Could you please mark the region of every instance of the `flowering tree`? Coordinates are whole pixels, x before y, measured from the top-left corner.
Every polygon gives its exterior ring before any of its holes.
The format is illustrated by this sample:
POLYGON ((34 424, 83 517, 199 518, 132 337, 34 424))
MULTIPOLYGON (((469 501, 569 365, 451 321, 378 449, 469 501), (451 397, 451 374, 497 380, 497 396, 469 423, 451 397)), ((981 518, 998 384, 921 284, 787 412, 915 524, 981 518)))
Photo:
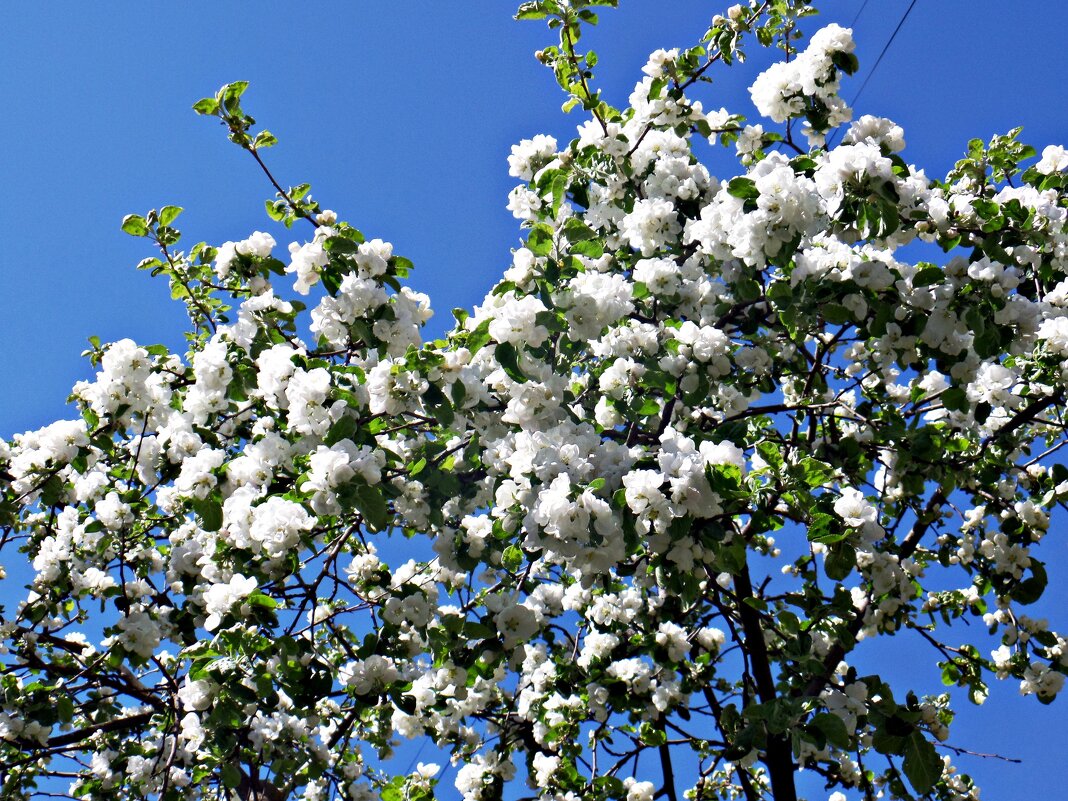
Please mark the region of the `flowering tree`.
POLYGON ((1052 702, 1068 667, 1065 639, 1025 613, 1047 584, 1035 547, 1068 492, 1068 471, 1052 457, 1063 444, 1068 355, 1068 245, 1064 148, 1036 153, 1011 134, 974 142, 945 181, 933 180, 903 158, 903 130, 885 118, 852 119, 838 82, 857 68, 850 31, 831 24, 803 44, 796 23, 811 12, 807 0, 754 0, 715 18, 697 47, 654 52, 625 109, 611 108, 591 86, 596 55, 576 49, 602 0, 534 0, 517 17, 547 20, 560 42, 536 54, 587 118, 569 145, 541 135, 512 148, 510 208, 527 235, 500 283, 440 341, 421 342, 429 299, 404 285, 411 263, 313 202, 305 185, 283 189, 261 159, 275 139, 242 110, 242 82, 196 104, 263 168, 278 191, 268 216, 304 235, 279 260, 272 234, 180 251, 175 206, 124 219, 122 229, 157 248, 139 267, 166 277, 192 322, 186 355, 123 340, 87 353, 99 373, 73 389, 79 415, 0 443, 2 545, 33 560, 27 594, 0 609, 0 798, 61 792, 86 799, 431 799, 453 783, 464 799, 797 799, 796 772, 817 776, 829 798, 978 799, 978 789, 951 764, 949 694, 924 698, 849 664, 862 639, 905 631, 928 642, 947 682, 982 704, 990 677, 1017 679, 1022 692, 1052 702), (785 59, 755 78, 750 94, 771 130, 691 98, 709 72, 738 62, 750 40, 784 49, 785 59), (717 180, 697 158, 712 143, 738 155, 737 176, 717 180), (390 759, 403 738, 423 738, 449 767, 390 759), (955 621, 981 620, 966 640, 955 621))

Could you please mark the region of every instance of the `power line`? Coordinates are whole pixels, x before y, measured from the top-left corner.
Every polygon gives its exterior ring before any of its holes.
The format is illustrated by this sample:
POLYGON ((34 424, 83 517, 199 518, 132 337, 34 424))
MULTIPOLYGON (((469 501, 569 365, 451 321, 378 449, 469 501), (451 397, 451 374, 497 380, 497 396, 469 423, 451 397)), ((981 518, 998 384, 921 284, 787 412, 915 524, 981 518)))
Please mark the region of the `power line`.
POLYGON ((849 105, 855 105, 873 75, 878 68, 883 58, 899 32, 907 18, 917 3, 917 0, 912 1, 883 48, 860 88, 849 105))
MULTIPOLYGON (((911 0, 910 4, 887 41, 861 86, 849 104, 852 108, 856 103, 865 89, 902 27, 908 17, 917 3, 917 0, 911 0)), ((865 0, 854 20, 854 25, 866 6, 868 0, 865 0)), ((837 135, 838 131, 834 133, 837 135)))
POLYGON ((865 9, 868 4, 869 0, 864 0, 864 1, 854 18, 850 26, 853 29, 863 13, 865 9))

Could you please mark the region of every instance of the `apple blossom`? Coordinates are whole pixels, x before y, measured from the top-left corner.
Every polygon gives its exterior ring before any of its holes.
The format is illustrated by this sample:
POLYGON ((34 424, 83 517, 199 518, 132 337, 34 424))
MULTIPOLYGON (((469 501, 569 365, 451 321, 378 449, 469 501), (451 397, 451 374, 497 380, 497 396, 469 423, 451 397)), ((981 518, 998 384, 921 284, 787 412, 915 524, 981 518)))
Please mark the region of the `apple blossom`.
MULTIPOLYGON (((72 796, 93 799, 497 799, 522 795, 557 800, 799 799, 799 777, 819 776, 820 797, 977 800, 979 789, 954 763, 953 693, 918 697, 887 671, 863 674, 858 665, 870 640, 893 633, 931 648, 944 682, 978 705, 1000 678, 1047 704, 1063 690, 1068 640, 1027 608, 1043 594, 1054 511, 1068 499, 1068 469, 1059 461, 1068 378, 1068 177, 1063 147, 1036 153, 1013 132, 973 143, 943 181, 908 162, 904 130, 890 120, 865 114, 851 124, 841 82, 858 67, 850 31, 831 24, 794 49, 808 0, 752 1, 715 18, 697 46, 657 49, 646 62, 625 108, 613 108, 593 87, 595 56, 576 47, 603 0, 531 0, 517 16, 549 20, 560 41, 538 52, 582 118, 570 143, 540 133, 511 148, 509 208, 525 234, 499 284, 437 340, 422 340, 431 302, 406 284, 412 263, 313 200, 306 184, 282 190, 266 207, 278 230, 181 251, 176 205, 125 218, 121 228, 156 248, 140 266, 166 278, 191 320, 187 353, 125 339, 87 351, 97 374, 73 388, 74 416, 0 443, 0 547, 21 548, 31 577, 0 611, 0 780, 5 798, 30 798, 64 780, 72 796), (792 57, 749 77, 762 123, 701 105, 701 78, 759 43, 784 45, 792 57), (728 146, 717 177, 702 159, 707 143, 728 146), (425 745, 450 764, 415 763, 425 745), (405 739, 421 741, 415 758, 398 758, 405 739)), ((243 81, 195 104, 254 157, 277 141, 242 110, 243 81)))

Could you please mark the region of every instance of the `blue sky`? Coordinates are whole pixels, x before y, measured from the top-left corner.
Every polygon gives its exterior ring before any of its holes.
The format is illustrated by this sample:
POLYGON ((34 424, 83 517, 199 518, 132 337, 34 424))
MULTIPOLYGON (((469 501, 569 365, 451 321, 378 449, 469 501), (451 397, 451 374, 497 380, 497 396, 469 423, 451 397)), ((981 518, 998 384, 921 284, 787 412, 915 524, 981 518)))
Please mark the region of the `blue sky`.
MULTIPOLYGON (((512 3, 401 0, 310 6, 265 2, 254 5, 195 1, 154 6, 117 4, 107 12, 91 4, 22 4, 0 10, 0 108, 0 181, 6 189, 0 217, 0 291, 8 304, 0 320, 0 435, 38 427, 65 415, 64 401, 73 382, 91 375, 79 355, 89 334, 180 346, 185 317, 162 283, 132 269, 148 250, 118 230, 122 215, 172 203, 187 208, 179 223, 187 244, 241 239, 254 230, 269 230, 284 245, 286 232, 270 225, 261 209, 270 189, 250 159, 227 142, 221 128, 191 112, 190 104, 229 80, 250 80, 245 107, 281 140, 267 158, 281 183, 312 182, 314 196, 368 234, 389 240, 417 265, 412 283, 433 298, 435 333, 449 323, 451 307, 475 305, 505 267, 520 233, 506 208, 508 147, 522 137, 545 132, 567 141, 582 118, 561 115, 559 90, 531 53, 552 40, 541 24, 512 22, 512 3)), ((857 112, 891 117, 906 128, 906 158, 939 176, 962 154, 967 140, 1025 125, 1024 138, 1037 146, 1068 141, 1068 115, 1059 86, 1068 68, 1062 33, 1068 26, 1068 3, 1008 4, 991 0, 920 0, 857 104, 857 112)), ((1063 700, 1048 708, 1015 697, 1015 687, 1005 685, 977 715, 964 708, 954 742, 971 749, 1028 757, 1023 767, 973 759, 967 767, 985 782, 984 801, 1038 796, 1051 780, 1068 781, 1055 733, 1068 721, 1063 700)), ((623 103, 650 49, 695 43, 712 15, 729 4, 701 0, 623 0, 621 11, 606 10, 589 43, 600 54, 599 76, 611 102, 623 103)), ((908 5, 908 0, 876 0, 867 3, 855 28, 861 72, 844 94, 851 98, 908 5)), ((704 97, 707 106, 753 114, 745 89, 768 58, 754 51, 751 64, 717 76, 704 97)), ((861 6, 860 0, 821 3, 824 20, 850 25, 861 6)), ((919 682, 931 679, 894 641, 871 659, 896 659, 919 682)), ((1065 547, 1053 534, 1044 549, 1048 560, 1065 562, 1065 547)))

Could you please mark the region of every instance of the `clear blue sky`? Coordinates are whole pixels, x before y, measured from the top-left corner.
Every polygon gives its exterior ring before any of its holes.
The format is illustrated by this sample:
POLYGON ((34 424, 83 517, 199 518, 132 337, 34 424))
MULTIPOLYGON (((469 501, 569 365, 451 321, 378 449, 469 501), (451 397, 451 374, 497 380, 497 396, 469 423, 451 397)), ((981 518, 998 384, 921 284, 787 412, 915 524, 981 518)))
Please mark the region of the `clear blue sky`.
MULTIPOLYGON (((453 306, 473 306, 505 267, 520 233, 504 205, 511 185, 505 162, 511 143, 539 132, 569 140, 580 117, 564 117, 551 76, 531 55, 551 39, 540 23, 513 23, 509 0, 350 3, 325 6, 194 1, 156 5, 18 4, 1 9, 0 182, 0 291, 7 304, 0 321, 0 436, 38 427, 65 415, 64 401, 73 382, 90 376, 79 355, 89 334, 180 346, 185 315, 161 283, 132 268, 148 251, 118 230, 122 215, 172 203, 187 208, 179 223, 187 244, 241 239, 254 230, 271 230, 281 244, 288 240, 262 214, 269 188, 250 159, 227 142, 221 128, 189 111, 192 102, 231 80, 251 80, 245 107, 281 139, 268 160, 282 183, 312 182, 314 195, 369 235, 388 239, 417 265, 412 284, 431 295, 440 332, 453 306)), ((994 0, 920 0, 857 105, 857 112, 890 116, 906 128, 906 159, 942 176, 970 139, 1025 125, 1024 138, 1037 146, 1068 141, 1068 113, 1061 88, 1068 64, 1062 33, 1068 28, 1068 2, 1005 3, 994 0)), ((1068 785, 1058 734, 1068 722, 1065 698, 1050 708, 1015 697, 1015 686, 1004 685, 977 715, 964 706, 953 742, 966 748, 1028 757, 1023 767, 975 759, 965 764, 985 784, 984 801, 1049 796, 1050 781, 1068 785)), ((590 42, 602 58, 598 73, 611 101, 623 103, 650 49, 692 44, 727 0, 623 0, 620 11, 607 10, 590 42)), ((854 28, 862 70, 844 94, 851 99, 910 0, 872 0, 854 28)), ((752 113, 745 88, 767 59, 755 52, 753 62, 708 86, 705 105, 752 113)), ((880 654, 923 683, 932 681, 913 654, 893 642, 880 654)), ((849 26, 861 6, 860 0, 823 2, 824 19, 849 26)), ((1068 580, 1068 555, 1055 523, 1044 557, 1062 564, 1050 574, 1068 580)))

